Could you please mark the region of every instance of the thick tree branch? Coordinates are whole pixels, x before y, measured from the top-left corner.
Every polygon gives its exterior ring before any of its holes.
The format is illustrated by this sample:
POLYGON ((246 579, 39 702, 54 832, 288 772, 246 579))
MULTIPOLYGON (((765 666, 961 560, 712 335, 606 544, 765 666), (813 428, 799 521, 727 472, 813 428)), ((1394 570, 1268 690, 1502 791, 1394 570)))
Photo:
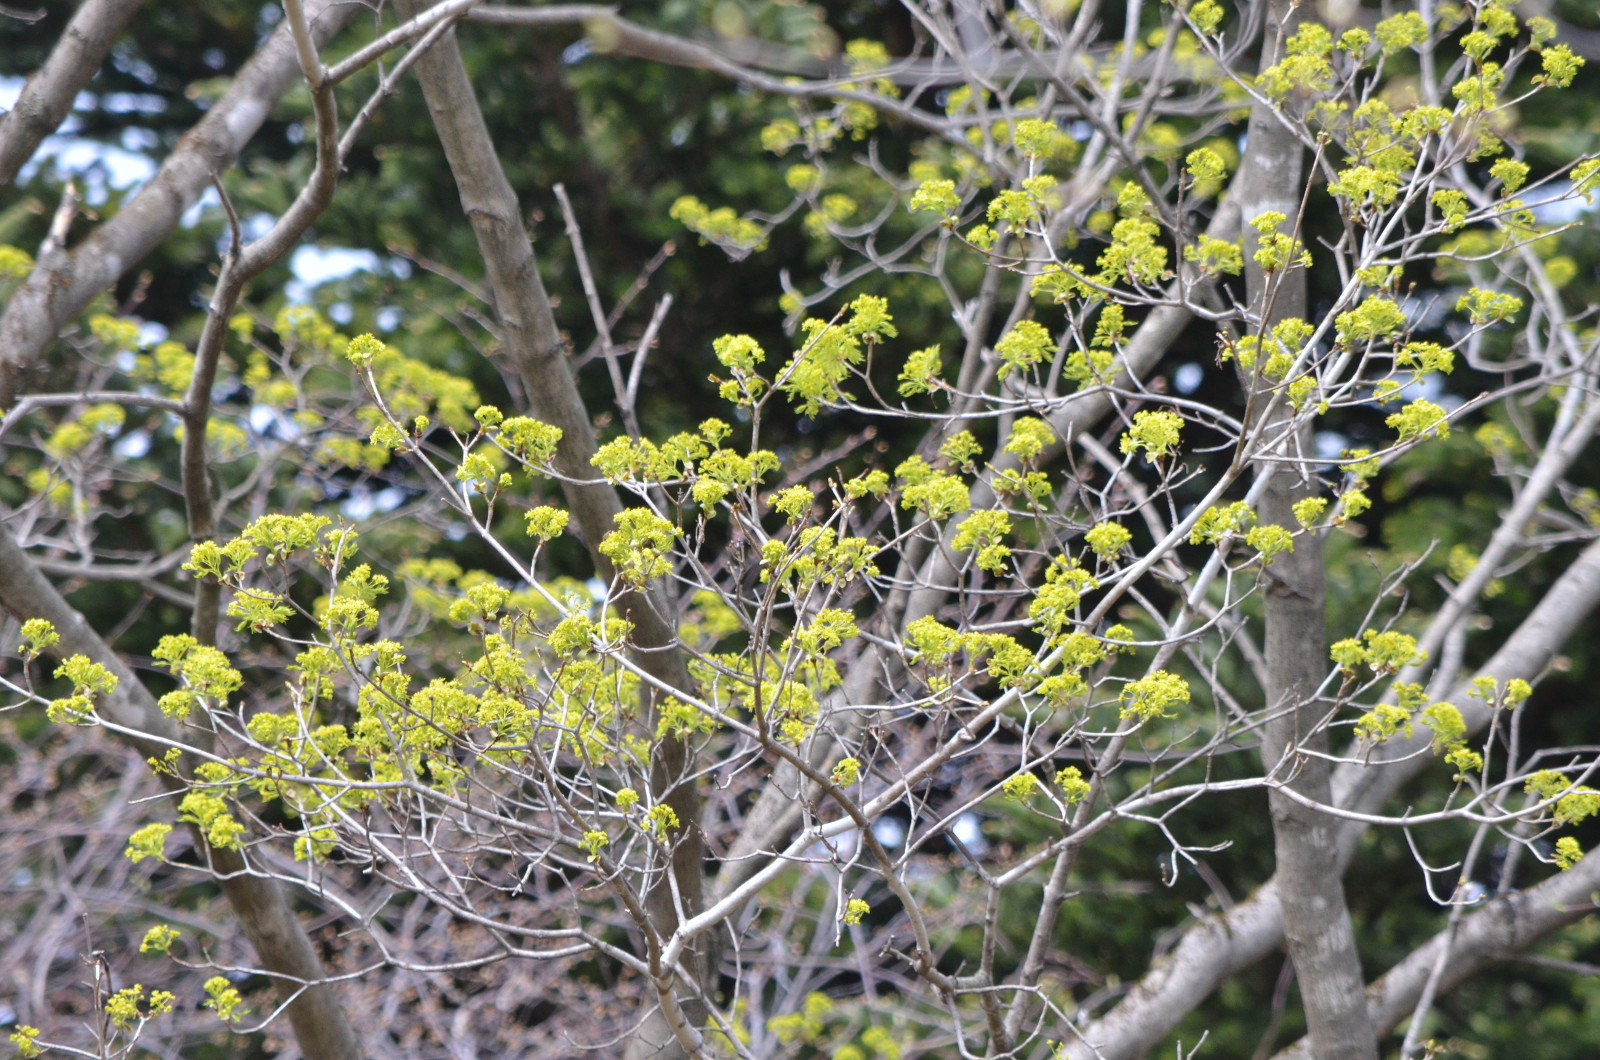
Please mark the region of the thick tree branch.
MULTIPOLYGON (((196 350, 194 371, 183 402, 185 426, 181 460, 183 488, 191 540, 198 543, 212 538, 216 532, 212 488, 207 468, 207 435, 211 413, 211 393, 232 317, 246 284, 289 252, 331 201, 337 183, 340 161, 338 123, 333 86, 327 80, 317 52, 317 45, 300 0, 287 0, 287 18, 301 72, 311 89, 316 135, 316 162, 313 172, 286 212, 263 237, 246 246, 241 246, 241 230, 232 209, 224 197, 232 228, 232 240, 224 259, 196 350)), ((220 613, 220 588, 213 577, 197 579, 191 625, 193 635, 203 644, 215 644, 220 613)))
MULTIPOLYGON (((1418 948, 1366 988, 1365 999, 1370 1021, 1379 1034, 1388 1034, 1409 1017, 1444 949, 1449 948, 1437 989, 1445 991, 1498 962, 1514 957, 1546 936, 1595 912, 1594 895, 1600 884, 1600 852, 1592 852, 1571 869, 1556 874, 1535 887, 1496 898, 1481 909, 1462 918, 1457 932, 1443 931, 1418 948)), ((1309 1043, 1303 1039, 1277 1054, 1274 1060, 1313 1060, 1309 1043)))
MULTIPOLYGON (((1418 640, 1418 650, 1431 658, 1436 655, 1448 635, 1465 619, 1499 569, 1524 540, 1529 523, 1575 461, 1588 448, 1600 426, 1600 401, 1586 394, 1586 388, 1575 387, 1570 390, 1550 442, 1531 471, 1509 510, 1504 514, 1472 571, 1455 587, 1418 640)), ((1396 684, 1419 680, 1427 668, 1427 662, 1405 668, 1396 679, 1396 684)))
MULTIPOLYGON (((622 507, 614 489, 592 481, 596 443, 587 411, 578 392, 514 192, 502 169, 451 29, 417 63, 415 68, 485 265, 503 341, 535 417, 562 430, 562 439, 555 459, 572 519, 602 577, 612 578, 611 564, 597 549, 622 507)), ((700 800, 690 775, 686 743, 675 739, 660 740, 650 761, 653 799, 672 807, 685 831, 672 850, 673 886, 660 881, 649 892, 647 904, 659 937, 671 936, 678 922, 678 900, 692 917, 703 905, 703 840, 698 826, 700 800)), ((632 594, 619 605, 633 625, 637 664, 668 688, 692 688, 677 640, 674 613, 663 591, 632 594)), ((668 1046, 671 1033, 662 1020, 649 1020, 636 1045, 668 1046)), ((705 981, 707 960, 703 951, 692 951, 685 956, 695 975, 705 981)), ((415 19, 424 7, 419 0, 400 0, 397 6, 402 18, 415 19)), ((704 1012, 691 1005, 692 1022, 703 1022, 704 1012)))
POLYGON ((325 79, 328 84, 337 85, 391 50, 425 35, 433 28, 463 15, 481 0, 444 0, 358 50, 326 71, 325 79))
MULTIPOLYGON (((1600 603, 1600 541, 1581 552, 1502 646, 1472 675, 1456 683, 1444 698, 1457 705, 1471 734, 1483 731, 1493 717, 1493 706, 1468 694, 1473 691, 1472 676, 1491 676, 1501 683, 1517 678, 1535 680, 1563 644, 1600 603)), ((1364 766, 1342 765, 1333 773, 1332 792, 1335 805, 1362 813, 1374 813, 1418 773, 1437 764, 1429 751, 1431 739, 1418 732, 1409 737, 1399 735, 1373 749, 1364 766)), ((1364 827, 1358 825, 1346 825, 1340 837, 1341 865, 1349 863, 1364 827)))
MULTIPOLYGON (((0 409, 9 408, 23 389, 22 378, 63 326, 167 237, 217 174, 231 166, 246 143, 257 132, 279 98, 302 76, 291 29, 281 25, 235 78, 231 86, 165 160, 158 171, 121 209, 60 261, 48 266, 43 261, 11 298, 0 321, 0 409)), ((320 47, 359 12, 361 6, 332 0, 310 0, 305 9, 313 39, 320 47)))
POLYGON ((119 34, 142 4, 142 0, 88 0, 78 8, 43 66, 27 80, 14 106, 0 118, 0 194, 6 191, 44 138, 56 130, 70 112, 80 90, 97 73, 119 34))
MULTIPOLYGON (((1360 999, 1363 978, 1354 930, 1338 869, 1337 822, 1274 787, 1269 793, 1281 916, 1302 999, 1310 1038, 1319 1060, 1377 1060, 1377 1044, 1360 999)), ((1262 572, 1267 721, 1262 732, 1263 767, 1298 795, 1317 803, 1331 802, 1326 709, 1316 694, 1326 674, 1326 572, 1321 537, 1307 532, 1262 572)), ((1291 464, 1258 463, 1256 474, 1270 476, 1257 507, 1260 524, 1295 529, 1294 503, 1316 494, 1316 482, 1295 463, 1310 445, 1310 424, 1283 400, 1278 387, 1260 371, 1266 360, 1258 357, 1255 368, 1240 371, 1247 398, 1246 431, 1259 438, 1282 438, 1268 455, 1291 464)), ((1251 110, 1247 134, 1250 149, 1232 189, 1245 223, 1272 210, 1286 218, 1281 230, 1300 239, 1305 153, 1299 138, 1272 107, 1258 102, 1251 110)), ((1261 234, 1249 228, 1243 244, 1251 328, 1262 336, 1282 320, 1307 317, 1306 270, 1288 265, 1266 270, 1256 258, 1261 234)), ((1277 48, 1263 47, 1263 68, 1276 61, 1277 48)))
MULTIPOLYGON (((948 142, 962 152, 973 150, 951 124, 926 111, 881 94, 868 93, 853 86, 875 74, 849 74, 836 81, 810 81, 770 74, 743 64, 711 46, 643 27, 619 16, 613 8, 600 5, 574 4, 533 7, 474 7, 466 16, 469 21, 522 26, 581 25, 599 53, 627 56, 667 65, 708 71, 779 97, 859 101, 948 142)), ((953 70, 945 79, 954 81, 953 70)))
MULTIPOLYGON (((1282 945, 1281 881, 1275 876, 1230 911, 1204 918, 1190 928, 1172 953, 1154 967, 1115 1009, 1084 1027, 1081 1041, 1069 1043, 1067 1055, 1075 1059, 1132 1060, 1156 1045, 1190 1012, 1228 978, 1257 963, 1282 945)), ((1600 602, 1600 542, 1582 552, 1489 661, 1474 676, 1491 675, 1502 681, 1534 678, 1600 602)), ((1404 738, 1400 735, 1373 750, 1370 764, 1344 764, 1334 771, 1330 785, 1336 806, 1372 813, 1421 770, 1438 766, 1428 748, 1432 734, 1404 738)), ((1479 732, 1489 723, 1490 708, 1465 695, 1473 689, 1470 679, 1458 683, 1450 697, 1460 708, 1471 732, 1479 732)), ((1366 826, 1354 823, 1343 826, 1337 835, 1340 873, 1351 860, 1366 826)))

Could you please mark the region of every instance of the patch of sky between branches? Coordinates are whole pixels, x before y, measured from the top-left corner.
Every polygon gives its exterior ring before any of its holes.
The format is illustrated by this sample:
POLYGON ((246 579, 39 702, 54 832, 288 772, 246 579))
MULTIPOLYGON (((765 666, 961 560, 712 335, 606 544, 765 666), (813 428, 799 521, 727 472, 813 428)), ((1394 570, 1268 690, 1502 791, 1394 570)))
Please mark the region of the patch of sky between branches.
MULTIPOLYGON (((122 146, 106 144, 72 135, 82 124, 70 115, 57 133, 44 139, 33 156, 18 174, 18 180, 24 182, 31 179, 43 165, 51 164, 62 177, 78 179, 83 187, 84 201, 93 207, 106 203, 111 191, 128 189, 143 183, 155 174, 158 165, 145 151, 156 146, 156 136, 148 129, 130 128, 124 132, 122 146)), ((159 113, 166 105, 159 95, 137 93, 112 93, 101 96, 82 91, 75 102, 76 110, 100 110, 113 113, 159 113)), ((17 76, 0 77, 0 109, 8 110, 15 106, 27 79, 17 76)))
MULTIPOLYGON (((152 178, 160 166, 148 153, 160 145, 153 131, 133 126, 123 131, 121 147, 72 135, 80 124, 70 116, 58 133, 45 139, 18 177, 22 183, 34 177, 42 165, 51 165, 60 177, 80 181, 85 202, 91 206, 104 205, 112 191, 130 191, 152 178)), ((296 249, 291 260, 292 281, 287 292, 291 302, 306 303, 317 285, 362 271, 377 272, 386 265, 390 272, 403 280, 410 272, 409 264, 400 258, 384 264, 374 252, 356 248, 303 246, 296 249)), ((159 113, 165 104, 158 95, 135 93, 115 93, 99 96, 83 91, 76 100, 76 110, 98 109, 115 113, 159 113)), ((184 212, 179 225, 192 229, 206 211, 220 207, 220 200, 213 188, 209 188, 184 212)), ((27 80, 21 76, 0 77, 0 111, 14 107, 27 80)), ((267 215, 257 215, 245 221, 246 239, 260 238, 275 220, 267 215)), ((399 324, 395 313, 392 321, 382 328, 390 331, 399 324)))

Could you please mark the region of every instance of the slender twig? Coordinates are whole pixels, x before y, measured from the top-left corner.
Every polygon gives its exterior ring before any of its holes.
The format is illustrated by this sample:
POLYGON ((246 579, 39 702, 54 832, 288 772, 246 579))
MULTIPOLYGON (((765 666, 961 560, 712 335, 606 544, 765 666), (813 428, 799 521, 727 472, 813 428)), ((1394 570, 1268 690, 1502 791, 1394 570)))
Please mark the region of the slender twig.
POLYGON ((653 346, 660 328, 670 310, 673 301, 672 294, 665 294, 657 305, 647 326, 636 347, 627 382, 623 405, 626 415, 632 419, 636 419, 636 405, 638 392, 647 355, 653 346))
POLYGON ((606 362, 613 386, 615 399, 630 439, 639 440, 639 428, 618 359, 607 316, 603 309, 577 219, 564 185, 556 182, 552 189, 562 210, 568 238, 571 244, 602 355, 606 362))
POLYGON ((328 85, 337 85, 395 48, 457 21, 481 0, 444 0, 366 45, 326 70, 323 79, 328 85))

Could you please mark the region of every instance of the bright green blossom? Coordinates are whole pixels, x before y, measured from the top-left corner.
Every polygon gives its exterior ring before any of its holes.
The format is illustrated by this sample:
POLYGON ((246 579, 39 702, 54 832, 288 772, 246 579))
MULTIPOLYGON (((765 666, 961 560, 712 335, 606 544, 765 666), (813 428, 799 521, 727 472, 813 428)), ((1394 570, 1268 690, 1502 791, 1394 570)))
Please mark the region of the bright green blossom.
POLYGON ((1157 671, 1126 686, 1119 697, 1122 721, 1146 721, 1165 715, 1170 708, 1182 703, 1188 703, 1191 697, 1188 685, 1181 677, 1164 670, 1157 671))
POLYGON ((205 1007, 213 1010, 219 1019, 226 1023, 235 1022, 249 1010, 242 1008, 242 995, 222 976, 214 976, 203 985, 209 999, 203 1003, 205 1007))
POLYGON ((1120 449, 1126 455, 1142 450, 1150 460, 1171 455, 1179 443, 1183 421, 1181 416, 1173 412, 1143 410, 1135 413, 1132 425, 1121 437, 1120 449))
POLYGON ((1116 521, 1101 521, 1085 534, 1085 541, 1093 552, 1104 559, 1112 559, 1132 540, 1132 533, 1116 521))
POLYGON ((1019 322, 995 344, 995 349, 1003 362, 997 373, 1003 379, 1014 370, 1031 368, 1053 356, 1056 348, 1054 340, 1042 325, 1030 318, 1019 322))
POLYGON ((1068 766, 1058 771, 1055 776, 1055 783, 1062 793, 1063 800, 1070 806, 1086 799, 1092 790, 1088 781, 1084 780, 1080 769, 1075 766, 1068 766))
POLYGON ((1036 792, 1038 785, 1037 777, 1030 773, 1019 773, 1007 779, 1002 785, 1005 797, 1009 800, 1019 802, 1024 802, 1036 792))

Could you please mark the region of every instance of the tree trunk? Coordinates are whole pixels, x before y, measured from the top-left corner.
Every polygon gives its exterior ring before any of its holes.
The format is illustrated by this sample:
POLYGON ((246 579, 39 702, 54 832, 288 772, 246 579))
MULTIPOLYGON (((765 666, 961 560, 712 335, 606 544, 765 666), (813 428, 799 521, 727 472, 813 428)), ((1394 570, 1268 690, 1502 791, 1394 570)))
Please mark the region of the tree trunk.
MULTIPOLYGON (((590 461, 597 447, 590 419, 577 388, 514 191, 503 172, 451 29, 417 63, 415 69, 484 261, 502 341, 521 379, 532 415, 564 432, 556 459, 568 508, 601 577, 610 578, 612 565, 596 549, 623 507, 611 486, 581 482, 596 475, 590 461)), ((645 895, 653 932, 665 940, 679 924, 677 900, 690 918, 703 908, 703 841, 699 826, 700 800, 690 776, 687 744, 665 738, 654 746, 651 761, 652 801, 671 806, 683 826, 672 852, 673 885, 659 879, 645 895)), ((634 663, 667 686, 691 688, 683 654, 677 648, 675 613, 669 594, 658 586, 655 591, 630 594, 618 604, 634 627, 634 663)), ((679 1047, 663 1015, 646 1018, 628 1056, 672 1056, 679 1047)), ((712 960, 703 945, 687 949, 684 959, 702 988, 711 986, 712 960)), ((397 11, 402 20, 412 18, 431 5, 418 0, 398 0, 397 11)), ((705 1005, 685 1000, 683 1011, 694 1027, 704 1024, 705 1005)), ((657 694, 647 688, 641 691, 652 719, 657 694)))
MULTIPOLYGON (((1364 981, 1339 869, 1338 822, 1273 789, 1269 792, 1279 895, 1287 943, 1301 991, 1312 1049, 1317 1060, 1376 1060, 1377 1049, 1364 998, 1364 981)), ((1325 710, 1314 696, 1328 668, 1325 616, 1325 569, 1320 537, 1307 533, 1264 570, 1266 705, 1272 716, 1263 730, 1263 766, 1288 788, 1318 803, 1331 804, 1325 710)), ((1273 210, 1286 216, 1281 232, 1299 235, 1300 200, 1304 191, 1304 148, 1269 106, 1257 102, 1249 119, 1244 168, 1234 185, 1244 223, 1247 290, 1254 332, 1261 336, 1282 319, 1305 316, 1307 299, 1305 270, 1288 266, 1268 273, 1252 258, 1260 243, 1249 221, 1273 210)), ((1309 425, 1290 430, 1293 411, 1282 397, 1272 403, 1274 384, 1260 373, 1267 355, 1259 352, 1253 370, 1241 370, 1253 415, 1247 429, 1258 439, 1284 435, 1269 455, 1291 459, 1308 451, 1309 425)), ((1315 494, 1315 484, 1297 464, 1263 463, 1256 472, 1272 475, 1256 506, 1260 524, 1296 528, 1292 503, 1315 494)), ((1262 66, 1274 60, 1270 19, 1262 66)))

